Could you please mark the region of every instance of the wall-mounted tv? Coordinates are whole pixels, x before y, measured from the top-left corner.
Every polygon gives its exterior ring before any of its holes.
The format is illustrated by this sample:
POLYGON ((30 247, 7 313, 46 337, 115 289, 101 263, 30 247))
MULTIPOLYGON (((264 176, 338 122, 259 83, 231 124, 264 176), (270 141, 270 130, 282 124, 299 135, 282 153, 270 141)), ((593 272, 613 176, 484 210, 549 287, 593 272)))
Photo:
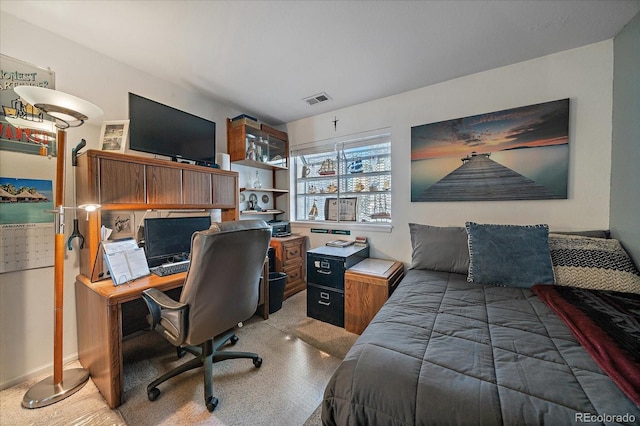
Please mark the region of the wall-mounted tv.
POLYGON ((130 149, 171 157, 175 161, 189 160, 194 161, 198 164, 210 166, 215 164, 216 146, 216 123, 129 92, 129 115, 130 125, 129 129, 130 149))

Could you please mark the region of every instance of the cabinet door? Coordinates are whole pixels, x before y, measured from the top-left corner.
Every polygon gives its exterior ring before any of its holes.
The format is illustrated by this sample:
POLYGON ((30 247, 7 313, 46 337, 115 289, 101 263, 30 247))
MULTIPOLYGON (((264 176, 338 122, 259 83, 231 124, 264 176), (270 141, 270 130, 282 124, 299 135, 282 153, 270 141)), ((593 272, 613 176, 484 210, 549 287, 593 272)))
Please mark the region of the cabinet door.
POLYGON ((144 185, 144 165, 134 163, 105 159, 100 159, 99 166, 99 197, 101 205, 116 204, 141 204, 145 203, 144 185))
POLYGON ((233 127, 230 125, 230 121, 228 121, 227 126, 227 150, 230 157, 230 161, 238 161, 245 160, 246 149, 245 140, 245 126, 241 126, 233 127))
POLYGON ((237 176, 211 174, 212 183, 213 205, 217 208, 235 208, 237 204, 236 198, 238 189, 237 180, 237 176))
POLYGON ((211 174, 186 170, 183 173, 183 194, 184 204, 207 205, 212 205, 212 183, 211 174))
POLYGON ((167 168, 158 166, 148 165, 146 169, 147 199, 147 204, 182 204, 182 194, 181 173, 180 169, 167 168))

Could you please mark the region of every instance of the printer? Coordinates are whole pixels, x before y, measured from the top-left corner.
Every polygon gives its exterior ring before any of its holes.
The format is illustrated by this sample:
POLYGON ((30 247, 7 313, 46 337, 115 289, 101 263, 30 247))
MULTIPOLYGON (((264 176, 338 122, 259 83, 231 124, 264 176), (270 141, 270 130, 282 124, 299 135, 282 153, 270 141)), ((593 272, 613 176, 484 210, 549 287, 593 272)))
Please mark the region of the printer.
POLYGON ((272 220, 267 223, 272 227, 272 237, 281 237, 290 236, 291 234, 290 221, 282 221, 272 220))

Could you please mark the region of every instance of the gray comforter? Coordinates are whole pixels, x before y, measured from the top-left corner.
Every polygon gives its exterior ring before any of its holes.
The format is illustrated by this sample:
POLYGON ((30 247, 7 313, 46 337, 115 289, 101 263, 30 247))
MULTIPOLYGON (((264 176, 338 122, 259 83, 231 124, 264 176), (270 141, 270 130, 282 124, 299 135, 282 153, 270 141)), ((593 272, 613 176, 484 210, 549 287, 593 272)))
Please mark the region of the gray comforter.
POLYGON ((467 283, 465 275, 411 269, 394 293, 353 346, 327 385, 322 408, 322 420, 325 425, 422 425, 471 424, 475 425, 574 424, 586 420, 601 420, 596 423, 640 423, 640 411, 599 368, 562 321, 528 289, 489 286, 467 283))

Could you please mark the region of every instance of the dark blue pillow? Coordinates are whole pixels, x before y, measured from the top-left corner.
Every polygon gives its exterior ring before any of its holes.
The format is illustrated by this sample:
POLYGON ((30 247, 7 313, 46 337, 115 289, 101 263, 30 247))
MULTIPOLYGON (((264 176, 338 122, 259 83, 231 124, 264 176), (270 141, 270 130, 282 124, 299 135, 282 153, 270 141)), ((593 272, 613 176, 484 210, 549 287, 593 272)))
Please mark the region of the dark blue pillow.
POLYGON ((554 284, 554 277, 548 241, 548 225, 504 225, 482 224, 467 222, 466 227, 469 237, 470 266, 467 281, 475 283, 527 288, 537 284, 554 284))

